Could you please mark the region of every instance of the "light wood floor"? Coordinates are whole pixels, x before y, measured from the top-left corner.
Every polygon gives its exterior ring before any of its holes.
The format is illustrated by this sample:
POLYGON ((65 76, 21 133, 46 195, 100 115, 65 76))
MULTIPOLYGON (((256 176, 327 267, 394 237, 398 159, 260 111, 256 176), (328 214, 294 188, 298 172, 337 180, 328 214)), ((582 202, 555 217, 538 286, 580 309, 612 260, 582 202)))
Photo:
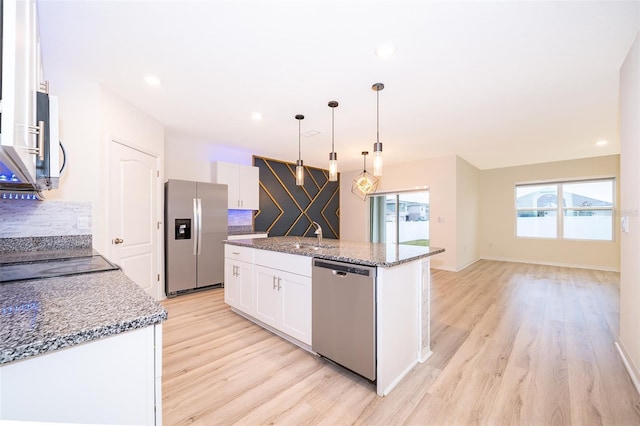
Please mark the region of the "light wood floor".
POLYGON ((164 325, 163 360, 163 418, 166 425, 193 423, 206 425, 229 424, 282 424, 461 425, 472 424, 495 425, 640 425, 640 397, 633 386, 614 345, 618 333, 619 273, 489 261, 480 261, 460 272, 432 271, 432 358, 417 366, 386 398, 378 397, 372 384, 289 343, 233 313, 223 301, 223 289, 215 289, 163 301, 170 317, 164 325))

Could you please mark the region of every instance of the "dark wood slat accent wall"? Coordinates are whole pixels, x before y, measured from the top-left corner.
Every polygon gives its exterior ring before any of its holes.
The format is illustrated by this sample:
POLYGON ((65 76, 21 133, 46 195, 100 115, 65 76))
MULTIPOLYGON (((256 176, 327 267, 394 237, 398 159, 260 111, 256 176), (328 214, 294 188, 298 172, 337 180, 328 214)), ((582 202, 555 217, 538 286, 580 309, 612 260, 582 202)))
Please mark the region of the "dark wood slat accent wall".
POLYGON ((295 163, 253 156, 253 165, 259 168, 260 208, 254 215, 254 228, 256 232, 268 232, 269 236, 300 236, 311 237, 315 236, 312 221, 319 223, 323 230, 324 237, 339 239, 339 180, 331 183, 328 179, 328 170, 305 166, 305 184, 301 188, 295 184, 295 163))

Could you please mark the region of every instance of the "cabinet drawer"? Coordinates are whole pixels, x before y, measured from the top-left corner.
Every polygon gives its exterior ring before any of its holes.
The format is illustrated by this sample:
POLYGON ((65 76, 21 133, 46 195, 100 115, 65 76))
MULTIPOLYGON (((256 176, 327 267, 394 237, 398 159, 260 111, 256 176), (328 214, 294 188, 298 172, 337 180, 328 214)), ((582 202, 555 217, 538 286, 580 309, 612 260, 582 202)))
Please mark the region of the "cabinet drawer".
POLYGON ((250 263, 253 263, 254 255, 254 249, 249 247, 237 246, 238 245, 225 244, 225 257, 227 258, 250 263))
POLYGON ((289 272, 295 274, 311 277, 312 261, 312 257, 284 253, 272 251, 256 249, 254 252, 254 264, 289 272))

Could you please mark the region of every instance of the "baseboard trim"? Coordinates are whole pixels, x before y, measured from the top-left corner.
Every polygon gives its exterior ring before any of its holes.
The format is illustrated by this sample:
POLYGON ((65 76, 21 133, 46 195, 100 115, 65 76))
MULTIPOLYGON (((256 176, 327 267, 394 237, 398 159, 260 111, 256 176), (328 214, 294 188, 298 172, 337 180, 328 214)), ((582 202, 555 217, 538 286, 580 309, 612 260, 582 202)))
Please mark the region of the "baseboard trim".
POLYGON ((586 265, 572 264, 557 262, 540 261, 521 259, 504 258, 494 257, 482 257, 478 260, 486 260, 507 262, 516 263, 535 264, 539 265, 552 266, 584 269, 604 271, 611 272, 620 272, 620 267, 614 268, 602 266, 586 265))
POLYGON ((595 270, 610 272, 620 272, 620 268, 613 268, 601 266, 586 265, 572 264, 557 262, 540 261, 521 259, 494 257, 480 257, 460 267, 453 267, 446 265, 437 265, 431 264, 431 269, 442 270, 450 272, 459 272, 481 260, 497 261, 504 262, 517 263, 532 264, 550 266, 573 268, 595 270))
POLYGON ((615 345, 629 374, 632 381, 637 391, 640 395, 640 375, 634 367, 632 362, 630 361, 624 348, 624 345, 620 342, 616 341, 615 345))
POLYGON ((419 360, 418 359, 419 363, 423 363, 427 361, 433 354, 433 353, 429 348, 428 352, 425 352, 424 349, 421 352, 421 356, 419 360))

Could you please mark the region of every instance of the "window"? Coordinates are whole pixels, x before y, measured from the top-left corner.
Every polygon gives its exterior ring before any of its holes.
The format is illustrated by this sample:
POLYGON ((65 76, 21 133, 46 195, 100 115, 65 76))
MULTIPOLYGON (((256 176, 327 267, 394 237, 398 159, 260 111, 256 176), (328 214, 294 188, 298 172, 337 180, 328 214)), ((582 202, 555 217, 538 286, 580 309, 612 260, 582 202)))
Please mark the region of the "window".
POLYGON ((613 217, 615 185, 615 179, 601 179, 597 180, 536 184, 516 185, 515 190, 516 224, 516 237, 552 238, 613 241, 613 217))

